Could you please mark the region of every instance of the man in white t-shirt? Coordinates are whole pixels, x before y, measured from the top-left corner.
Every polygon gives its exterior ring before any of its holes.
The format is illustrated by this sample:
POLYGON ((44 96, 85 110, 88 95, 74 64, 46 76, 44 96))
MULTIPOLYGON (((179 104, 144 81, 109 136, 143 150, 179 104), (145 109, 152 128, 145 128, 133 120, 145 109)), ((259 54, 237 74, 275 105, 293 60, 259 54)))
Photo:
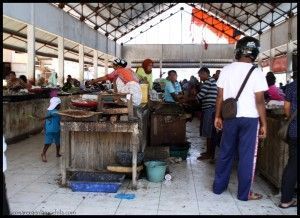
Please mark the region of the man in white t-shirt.
POLYGON ((222 102, 229 98, 235 98, 245 78, 252 66, 259 53, 260 44, 258 40, 252 37, 247 36, 237 41, 235 52, 235 57, 237 61, 224 67, 221 72, 217 82, 218 90, 218 94, 216 102, 216 112, 214 124, 216 128, 223 131, 220 147, 220 151, 216 166, 213 190, 214 194, 220 194, 227 189, 235 153, 238 152, 239 161, 238 166, 238 193, 237 198, 242 201, 262 199, 262 195, 251 191, 251 187, 253 182, 255 170, 257 150, 258 138, 265 138, 267 130, 265 106, 264 95, 264 91, 269 90, 264 73, 256 67, 251 74, 237 102, 237 114, 235 118, 231 119, 223 120, 221 114, 222 102))

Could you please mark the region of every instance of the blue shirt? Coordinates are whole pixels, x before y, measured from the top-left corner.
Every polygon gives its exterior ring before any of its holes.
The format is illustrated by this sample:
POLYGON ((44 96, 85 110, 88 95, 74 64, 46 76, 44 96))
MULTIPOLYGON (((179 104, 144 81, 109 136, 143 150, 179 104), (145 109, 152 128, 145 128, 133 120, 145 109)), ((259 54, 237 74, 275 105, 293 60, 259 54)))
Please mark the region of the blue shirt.
POLYGON ((47 111, 47 115, 46 115, 47 117, 51 116, 51 117, 46 119, 45 126, 46 133, 60 132, 60 115, 56 113, 59 111, 55 109, 53 110, 49 110, 47 111))
MULTIPOLYGON (((297 87, 296 80, 286 86, 285 95, 285 100, 291 103, 291 116, 297 109, 297 87)), ((289 137, 293 138, 297 138, 297 115, 292 121, 290 124, 288 132, 289 137)))
POLYGON ((165 84, 164 101, 167 102, 175 102, 175 101, 171 95, 171 93, 173 93, 177 95, 180 92, 182 92, 181 86, 180 86, 179 82, 175 81, 177 82, 174 83, 170 81, 167 81, 165 84))

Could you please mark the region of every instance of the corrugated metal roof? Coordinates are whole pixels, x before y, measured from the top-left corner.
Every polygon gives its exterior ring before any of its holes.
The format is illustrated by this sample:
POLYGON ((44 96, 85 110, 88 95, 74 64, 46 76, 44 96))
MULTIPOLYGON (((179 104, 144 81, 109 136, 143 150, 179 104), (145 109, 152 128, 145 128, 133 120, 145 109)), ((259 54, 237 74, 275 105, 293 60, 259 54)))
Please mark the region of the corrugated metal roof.
MULTIPOLYGON (((62 8, 65 12, 71 14, 77 18, 82 20, 98 30, 102 33, 107 34, 110 39, 119 39, 157 16, 175 6, 178 3, 53 3, 58 7, 62 8)), ((207 12, 212 15, 221 19, 225 22, 228 23, 245 34, 250 35, 255 35, 260 31, 264 32, 273 24, 277 24, 281 20, 287 18, 290 11, 297 13, 297 3, 187 3, 187 5, 207 12)))

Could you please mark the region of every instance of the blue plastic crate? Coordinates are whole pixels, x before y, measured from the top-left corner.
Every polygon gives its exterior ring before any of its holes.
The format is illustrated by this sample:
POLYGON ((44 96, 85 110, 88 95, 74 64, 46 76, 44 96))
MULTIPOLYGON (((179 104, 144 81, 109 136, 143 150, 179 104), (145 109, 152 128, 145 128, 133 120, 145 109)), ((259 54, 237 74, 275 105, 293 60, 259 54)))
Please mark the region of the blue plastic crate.
POLYGON ((97 172, 77 172, 75 173, 74 173, 69 182, 71 188, 73 192, 99 192, 112 193, 116 193, 122 184, 125 178, 124 174, 107 173, 97 172))

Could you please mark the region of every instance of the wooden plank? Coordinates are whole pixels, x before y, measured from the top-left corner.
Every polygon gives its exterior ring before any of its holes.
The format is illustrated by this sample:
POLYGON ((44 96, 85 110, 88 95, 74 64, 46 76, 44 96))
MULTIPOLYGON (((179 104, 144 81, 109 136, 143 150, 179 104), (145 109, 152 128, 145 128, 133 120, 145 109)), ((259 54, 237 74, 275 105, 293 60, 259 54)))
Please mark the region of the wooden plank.
POLYGON ((137 189, 137 153, 139 142, 139 135, 138 126, 135 126, 134 133, 133 131, 132 138, 132 171, 132 185, 133 189, 137 189))
POLYGON ((134 131, 134 127, 137 123, 137 121, 129 121, 127 122, 118 122, 111 124, 113 123, 107 122, 61 122, 61 129, 63 130, 76 131, 103 132, 132 132, 134 131))
POLYGON ((61 131, 61 150, 62 154, 61 161, 61 166, 62 184, 65 185, 66 183, 66 172, 68 156, 68 150, 67 148, 70 142, 69 141, 69 132, 67 131, 61 131))

